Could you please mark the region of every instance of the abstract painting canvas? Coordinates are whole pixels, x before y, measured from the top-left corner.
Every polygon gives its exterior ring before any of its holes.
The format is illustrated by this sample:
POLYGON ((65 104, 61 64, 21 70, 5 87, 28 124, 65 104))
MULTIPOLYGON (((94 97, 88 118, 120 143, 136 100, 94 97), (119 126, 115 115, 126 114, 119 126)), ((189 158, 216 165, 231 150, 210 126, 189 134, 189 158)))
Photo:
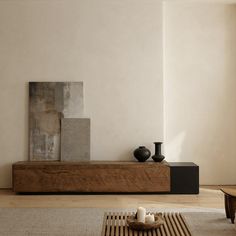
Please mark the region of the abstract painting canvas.
POLYGON ((74 118, 83 117, 83 82, 30 82, 29 85, 29 152, 29 159, 32 161, 37 161, 60 160, 61 136, 61 118, 74 118))

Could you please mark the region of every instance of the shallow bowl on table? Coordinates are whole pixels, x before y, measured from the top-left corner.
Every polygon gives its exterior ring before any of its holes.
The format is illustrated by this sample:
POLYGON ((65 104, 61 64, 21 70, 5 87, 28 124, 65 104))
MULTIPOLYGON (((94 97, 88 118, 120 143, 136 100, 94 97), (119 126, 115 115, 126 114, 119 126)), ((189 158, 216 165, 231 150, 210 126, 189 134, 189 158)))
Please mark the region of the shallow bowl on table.
POLYGON ((164 224, 164 218, 162 217, 162 213, 155 213, 154 216, 155 221, 152 223, 146 223, 138 222, 135 216, 135 215, 128 216, 127 219, 127 224, 131 229, 136 230, 142 230, 142 231, 154 229, 158 228, 162 225, 164 224))

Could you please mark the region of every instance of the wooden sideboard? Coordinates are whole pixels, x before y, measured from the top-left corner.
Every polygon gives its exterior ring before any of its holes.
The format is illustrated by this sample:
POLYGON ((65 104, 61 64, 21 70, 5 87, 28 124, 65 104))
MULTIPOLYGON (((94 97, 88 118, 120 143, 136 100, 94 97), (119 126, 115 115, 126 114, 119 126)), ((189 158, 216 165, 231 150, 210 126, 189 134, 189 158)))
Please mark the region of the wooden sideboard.
POLYGON ((18 162, 12 165, 13 192, 22 193, 27 192, 31 193, 44 192, 70 192, 93 193, 155 193, 170 192, 171 188, 170 165, 166 162, 159 163, 153 162, 146 162, 142 163, 134 161, 133 162, 95 161, 88 162, 18 162))

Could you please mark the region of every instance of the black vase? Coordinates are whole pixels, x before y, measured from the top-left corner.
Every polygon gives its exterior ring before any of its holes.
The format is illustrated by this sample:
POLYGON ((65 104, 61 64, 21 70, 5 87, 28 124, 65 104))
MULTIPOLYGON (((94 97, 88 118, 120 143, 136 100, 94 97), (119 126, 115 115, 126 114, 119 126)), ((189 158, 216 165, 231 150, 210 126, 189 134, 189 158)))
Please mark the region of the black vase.
POLYGON ((163 161, 165 157, 161 154, 161 146, 162 142, 154 142, 155 146, 155 155, 152 156, 152 158, 155 162, 159 162, 163 161))
POLYGON ((140 146, 139 148, 135 149, 133 153, 135 158, 140 162, 144 162, 150 157, 151 153, 149 149, 148 149, 144 146, 140 146))

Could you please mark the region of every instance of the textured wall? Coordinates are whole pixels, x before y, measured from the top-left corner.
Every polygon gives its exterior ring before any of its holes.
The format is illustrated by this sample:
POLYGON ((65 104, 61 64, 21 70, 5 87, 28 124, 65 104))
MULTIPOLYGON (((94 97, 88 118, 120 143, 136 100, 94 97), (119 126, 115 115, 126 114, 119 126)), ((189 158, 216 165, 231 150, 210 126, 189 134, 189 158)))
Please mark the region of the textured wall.
POLYGON ((91 118, 91 159, 98 160, 127 160, 132 159, 132 150, 139 145, 152 145, 151 141, 162 140, 163 133, 162 52, 162 7, 160 2, 155 0, 99 0, 56 0, 44 1, 13 0, 9 1, 0 1, 0 105, 1 109, 0 116, 0 187, 11 187, 11 163, 28 159, 28 92, 27 81, 84 81, 85 112, 86 116, 91 118))
POLYGON ((164 10, 165 22, 164 26, 165 32, 164 38, 165 42, 165 71, 164 83, 165 117, 165 139, 166 143, 165 150, 166 156, 168 160, 177 161, 193 161, 200 165, 200 180, 202 184, 236 184, 236 178, 235 172, 236 162, 236 151, 235 147, 236 141, 236 81, 235 77, 236 71, 235 63, 236 59, 236 5, 224 4, 186 3, 166 3, 164 10))

